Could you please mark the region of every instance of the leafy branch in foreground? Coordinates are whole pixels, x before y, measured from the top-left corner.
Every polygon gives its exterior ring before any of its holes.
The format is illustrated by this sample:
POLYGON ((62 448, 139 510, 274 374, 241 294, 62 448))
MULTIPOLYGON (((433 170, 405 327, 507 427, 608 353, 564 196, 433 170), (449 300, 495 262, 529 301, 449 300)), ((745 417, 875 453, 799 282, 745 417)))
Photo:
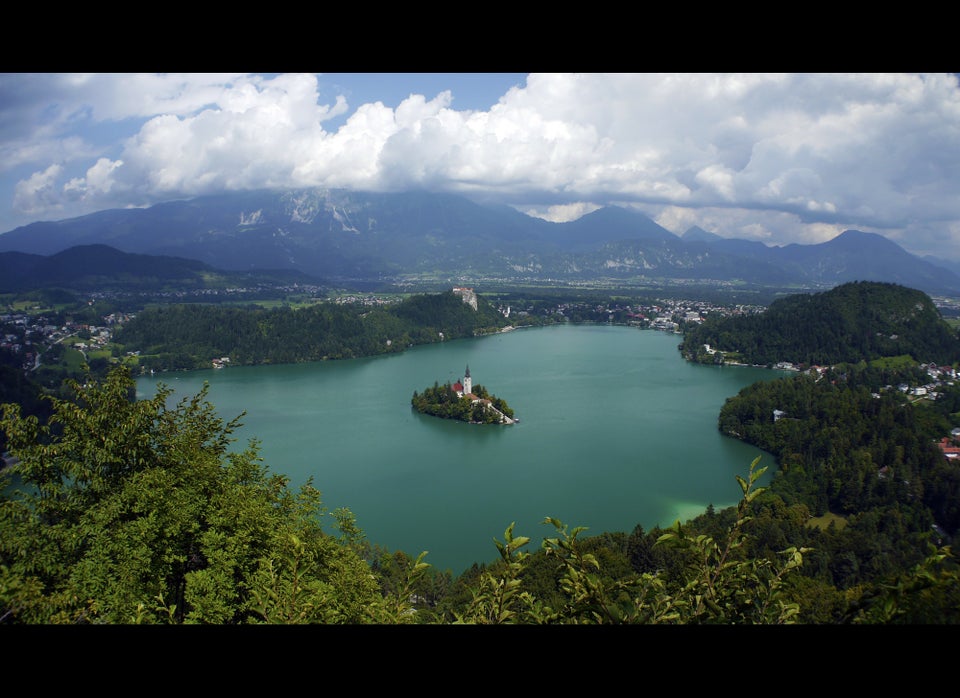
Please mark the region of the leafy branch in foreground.
POLYGON ((800 610, 798 604, 785 600, 782 585, 784 575, 800 567, 808 548, 789 547, 779 553, 784 561, 778 567, 773 560, 752 558, 740 554, 747 537, 742 527, 752 518, 748 513, 749 504, 766 489, 754 485, 768 468, 757 468, 759 456, 750 465, 749 480, 736 476, 743 495, 737 507, 737 516, 722 542, 702 534, 689 536, 678 520, 669 532, 661 536, 658 542, 675 546, 691 552, 697 563, 686 571, 687 580, 681 590, 686 606, 685 623, 727 623, 780 624, 794 622, 800 610))
POLYGON ((384 600, 366 562, 359 556, 350 531, 346 543, 322 530, 321 495, 309 482, 293 493, 284 477, 269 474, 260 461, 257 442, 237 453, 228 449, 237 420, 224 423, 206 400, 207 390, 168 408, 169 389, 160 387, 151 400, 131 400, 134 383, 127 369, 120 367, 103 381, 73 382, 74 401, 52 398, 53 416, 47 426, 21 413, 18 405, 4 404, 0 425, 19 461, 15 467, 24 484, 17 496, 0 499, 0 615, 15 623, 343 623, 362 622, 384 600))
POLYGON ((955 624, 960 622, 960 569, 949 545, 938 548, 931 545, 929 553, 925 559, 888 583, 882 584, 855 604, 852 613, 852 623, 857 624, 955 624))
POLYGON ((737 477, 743 493, 735 520, 720 542, 706 535, 688 535, 678 520, 656 543, 685 552, 679 587, 657 572, 614 578, 605 576, 595 555, 585 552, 579 538, 585 528, 568 529, 561 521, 549 517, 543 522, 554 527, 558 536, 544 539, 542 547, 547 557, 560 561, 558 583, 563 599, 559 608, 550 608, 522 588, 521 573, 530 555, 520 550, 530 539, 513 536, 513 524, 505 531, 505 543, 496 542, 502 558, 498 565, 482 574, 467 610, 457 616, 457 623, 669 624, 704 623, 784 624, 796 622, 800 607, 786 598, 782 584, 784 576, 801 567, 806 548, 782 550, 783 563, 743 556, 744 530, 750 503, 764 490, 754 486, 767 468, 757 469, 758 457, 750 466, 749 480, 737 477))

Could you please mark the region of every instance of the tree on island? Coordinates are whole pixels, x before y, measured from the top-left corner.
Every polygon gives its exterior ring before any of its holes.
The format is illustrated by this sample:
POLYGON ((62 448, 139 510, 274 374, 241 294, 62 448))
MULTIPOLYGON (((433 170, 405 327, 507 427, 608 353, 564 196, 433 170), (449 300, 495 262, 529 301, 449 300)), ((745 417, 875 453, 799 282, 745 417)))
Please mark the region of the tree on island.
POLYGON ((483 424, 510 424, 515 421, 514 412, 504 400, 489 393, 484 386, 472 384, 468 365, 462 382, 440 384, 436 382, 421 393, 415 390, 411 402, 413 408, 421 413, 448 419, 454 419, 467 422, 483 424))

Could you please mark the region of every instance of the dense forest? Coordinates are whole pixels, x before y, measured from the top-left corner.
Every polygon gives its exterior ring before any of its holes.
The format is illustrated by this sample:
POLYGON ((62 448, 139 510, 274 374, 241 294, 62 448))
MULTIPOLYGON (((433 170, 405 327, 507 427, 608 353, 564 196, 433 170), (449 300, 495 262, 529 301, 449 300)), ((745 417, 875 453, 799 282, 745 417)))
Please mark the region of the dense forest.
MULTIPOLYGON (((475 565, 457 578, 432 568, 421 552, 385 550, 369 542, 348 508, 328 512, 313 481, 291 492, 281 463, 263 465, 255 439, 240 453, 229 447, 237 421, 224 423, 202 393, 170 406, 163 386, 152 399, 135 400, 132 371, 125 366, 65 383, 66 392, 45 395, 43 415, 30 412, 36 405, 3 403, 0 428, 19 463, 2 475, 20 483, 0 497, 0 623, 413 624, 954 624, 960 622, 960 569, 949 545, 960 527, 960 465, 937 446, 960 427, 960 387, 952 379, 949 328, 930 314, 927 296, 886 284, 856 284, 785 303, 772 318, 833 318, 795 333, 805 345, 843 354, 857 337, 875 353, 747 387, 727 400, 718 416, 718 429, 775 455, 778 468, 766 489, 755 485, 768 465, 744 463, 741 503, 662 528, 584 535, 586 521, 571 527, 549 516, 542 522, 554 532, 538 550, 526 550, 530 532, 515 532, 510 522, 495 543, 501 559, 492 564, 475 565)), ((374 316, 374 327, 409 321, 429 328, 422 340, 487 331, 503 317, 457 323, 461 313, 475 314, 457 295, 444 293, 440 299, 418 298, 374 316)), ((223 321, 234 309, 195 307, 152 316, 197 348, 225 327, 175 328, 177 322, 223 321)), ((318 342, 338 326, 359 342, 371 310, 325 308, 314 326, 318 342)), ((295 335, 294 310, 253 312, 266 336, 282 325, 295 335)), ((758 328, 731 317, 729 323, 706 323, 751 337, 758 328)), ((801 350, 771 359, 800 361, 801 350)), ((717 347, 721 339, 708 333, 699 338, 717 347)), ((681 349, 700 327, 690 326, 681 349)), ((244 324, 234 337, 250 334, 244 324)))
POLYGON ((115 333, 116 350, 122 354, 125 344, 138 348, 140 366, 145 370, 165 370, 209 368, 213 359, 229 358, 231 365, 291 363, 370 356, 403 351, 410 346, 468 337, 499 330, 509 325, 509 321, 480 296, 475 310, 453 291, 434 294, 413 295, 393 305, 368 307, 363 305, 322 303, 300 308, 281 307, 272 309, 204 304, 175 304, 144 310, 115 333))
POLYGON ((770 488, 771 500, 784 509, 799 508, 808 512, 809 518, 831 519, 833 530, 806 526, 767 535, 772 549, 785 540, 817 550, 807 558, 803 574, 828 581, 831 587, 844 591, 919 563, 929 545, 948 544, 960 529, 960 462, 946 457, 937 444, 960 424, 960 386, 950 381, 937 388, 936 399, 917 400, 899 387, 931 380, 916 368, 892 369, 864 363, 837 366, 819 375, 805 374, 749 386, 725 402, 718 420, 722 432, 757 446, 775 455, 780 466, 770 488))
POLYGON ((770 366, 778 362, 789 362, 800 366, 829 365, 903 355, 910 355, 917 361, 954 364, 960 361, 960 343, 956 332, 944 320, 930 298, 922 292, 894 284, 875 282, 853 282, 822 293, 793 295, 774 300, 763 313, 734 317, 708 318, 703 324, 685 327, 681 351, 686 358, 703 363, 720 363, 724 361, 770 366))

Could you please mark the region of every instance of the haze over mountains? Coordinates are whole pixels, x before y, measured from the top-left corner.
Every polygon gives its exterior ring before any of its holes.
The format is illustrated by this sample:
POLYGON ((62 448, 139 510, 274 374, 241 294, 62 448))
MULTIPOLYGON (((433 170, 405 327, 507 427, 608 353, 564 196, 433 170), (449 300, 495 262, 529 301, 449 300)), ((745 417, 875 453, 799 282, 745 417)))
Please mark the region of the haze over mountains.
POLYGON ((100 291, 168 290, 193 291, 203 289, 239 287, 309 284, 313 282, 311 278, 295 270, 224 271, 200 261, 171 256, 126 253, 104 244, 76 245, 48 256, 17 252, 0 252, 0 293, 19 292, 41 288, 58 287, 87 292, 100 291))
MULTIPOLYGON (((618 207, 606 207, 568 223, 554 223, 530 217, 507 206, 485 206, 458 195, 422 193, 378 193, 312 189, 233 193, 165 203, 142 209, 109 210, 62 221, 33 223, 0 235, 0 274, 17 267, 24 278, 46 273, 49 263, 15 254, 49 257, 78 246, 105 245, 130 254, 179 258, 180 273, 197 273, 183 260, 193 260, 224 271, 288 270, 298 277, 346 287, 412 280, 453 281, 457 283, 576 281, 692 281, 735 282, 777 287, 828 288, 851 281, 879 281, 899 284, 937 295, 960 295, 960 276, 946 268, 912 255, 881 235, 850 230, 823 244, 769 247, 759 242, 726 238, 695 227, 677 236, 641 213, 618 207)), ((138 257, 136 263, 156 271, 155 265, 138 257)))

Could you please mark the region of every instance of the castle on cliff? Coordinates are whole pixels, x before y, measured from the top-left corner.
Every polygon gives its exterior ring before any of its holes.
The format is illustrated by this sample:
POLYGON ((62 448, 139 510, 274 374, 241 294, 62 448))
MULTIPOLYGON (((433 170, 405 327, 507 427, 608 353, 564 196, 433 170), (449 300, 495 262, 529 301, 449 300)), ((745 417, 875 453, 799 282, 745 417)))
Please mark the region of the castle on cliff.
POLYGON ((478 308, 477 294, 472 287, 453 287, 452 292, 455 294, 460 296, 464 303, 470 306, 475 312, 478 308))

